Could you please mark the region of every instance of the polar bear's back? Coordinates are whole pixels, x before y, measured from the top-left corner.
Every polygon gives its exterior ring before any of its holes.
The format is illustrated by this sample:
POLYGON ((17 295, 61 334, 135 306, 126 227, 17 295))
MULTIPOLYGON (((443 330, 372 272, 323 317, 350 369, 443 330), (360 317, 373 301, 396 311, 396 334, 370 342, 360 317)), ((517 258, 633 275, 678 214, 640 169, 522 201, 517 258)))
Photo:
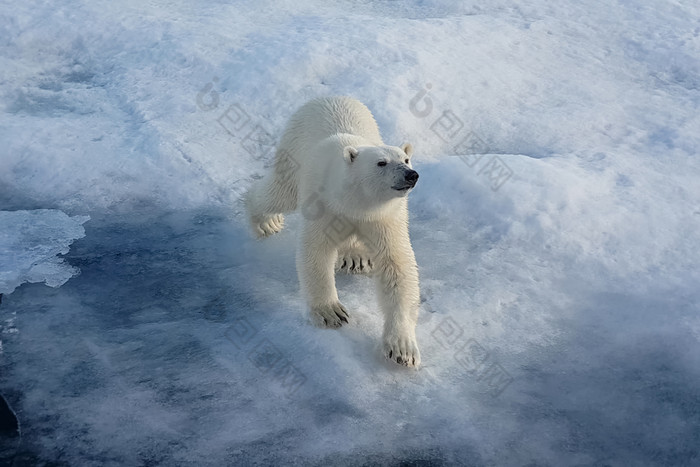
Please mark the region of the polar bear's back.
POLYGON ((363 104, 357 100, 349 97, 327 97, 312 100, 300 108, 290 119, 280 145, 282 149, 296 153, 309 151, 314 145, 328 137, 340 133, 352 134, 364 138, 370 144, 383 145, 376 122, 369 109, 363 104))

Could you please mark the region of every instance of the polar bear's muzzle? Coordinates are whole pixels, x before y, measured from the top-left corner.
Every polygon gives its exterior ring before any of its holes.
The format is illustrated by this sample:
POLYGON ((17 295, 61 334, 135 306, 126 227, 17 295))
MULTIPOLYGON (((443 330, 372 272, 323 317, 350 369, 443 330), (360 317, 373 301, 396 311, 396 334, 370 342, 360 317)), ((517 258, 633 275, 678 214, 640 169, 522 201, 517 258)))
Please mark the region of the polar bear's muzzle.
POLYGON ((408 190, 412 188, 416 185, 419 175, 415 170, 409 169, 404 171, 404 177, 402 183, 399 184, 391 188, 399 191, 403 191, 408 190))

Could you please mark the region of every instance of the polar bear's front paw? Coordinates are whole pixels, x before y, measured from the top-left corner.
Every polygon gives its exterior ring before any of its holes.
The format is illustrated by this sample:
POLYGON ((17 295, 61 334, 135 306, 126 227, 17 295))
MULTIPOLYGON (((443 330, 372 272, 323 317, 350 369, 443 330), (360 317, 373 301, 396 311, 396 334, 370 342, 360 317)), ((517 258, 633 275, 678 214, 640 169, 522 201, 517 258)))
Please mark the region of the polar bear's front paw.
POLYGON ((331 304, 315 306, 311 306, 311 317, 315 324, 320 327, 335 328, 342 326, 342 323, 348 323, 348 313, 344 306, 339 301, 331 304))
POLYGON ((344 272, 348 274, 370 274, 373 268, 373 264, 370 258, 360 256, 359 254, 347 253, 349 254, 339 255, 336 265, 336 271, 340 272, 344 272))
POLYGON ((410 367, 418 367, 421 362, 420 354, 415 337, 399 334, 395 335, 385 336, 383 341, 384 353, 386 358, 396 363, 410 367))
POLYGON ((279 232, 283 228, 284 224, 284 218, 282 214, 276 214, 272 215, 266 216, 258 222, 254 222, 254 229, 256 234, 258 238, 262 238, 270 236, 279 232))

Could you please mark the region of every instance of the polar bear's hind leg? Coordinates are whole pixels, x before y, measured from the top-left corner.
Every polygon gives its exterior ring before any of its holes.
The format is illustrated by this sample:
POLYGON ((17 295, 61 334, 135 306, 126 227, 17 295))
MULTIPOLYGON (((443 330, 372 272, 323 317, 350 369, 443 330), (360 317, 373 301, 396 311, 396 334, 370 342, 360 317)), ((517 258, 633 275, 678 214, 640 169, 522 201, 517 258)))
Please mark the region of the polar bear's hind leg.
POLYGON ((349 274, 371 274, 375 265, 369 250, 363 243, 356 239, 352 240, 338 249, 338 258, 335 267, 336 272, 343 272, 349 274))

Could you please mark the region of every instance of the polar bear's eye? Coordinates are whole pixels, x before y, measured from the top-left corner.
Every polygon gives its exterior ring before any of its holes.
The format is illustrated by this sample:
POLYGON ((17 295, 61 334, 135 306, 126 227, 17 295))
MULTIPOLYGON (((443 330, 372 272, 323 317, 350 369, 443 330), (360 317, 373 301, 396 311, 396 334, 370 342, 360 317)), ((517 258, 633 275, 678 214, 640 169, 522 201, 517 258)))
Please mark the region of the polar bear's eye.
POLYGON ((388 165, 387 164, 387 162, 385 161, 381 161, 376 164, 381 167, 388 165))
POLYGON ((408 164, 409 163, 409 159, 405 159, 405 163, 408 164))

